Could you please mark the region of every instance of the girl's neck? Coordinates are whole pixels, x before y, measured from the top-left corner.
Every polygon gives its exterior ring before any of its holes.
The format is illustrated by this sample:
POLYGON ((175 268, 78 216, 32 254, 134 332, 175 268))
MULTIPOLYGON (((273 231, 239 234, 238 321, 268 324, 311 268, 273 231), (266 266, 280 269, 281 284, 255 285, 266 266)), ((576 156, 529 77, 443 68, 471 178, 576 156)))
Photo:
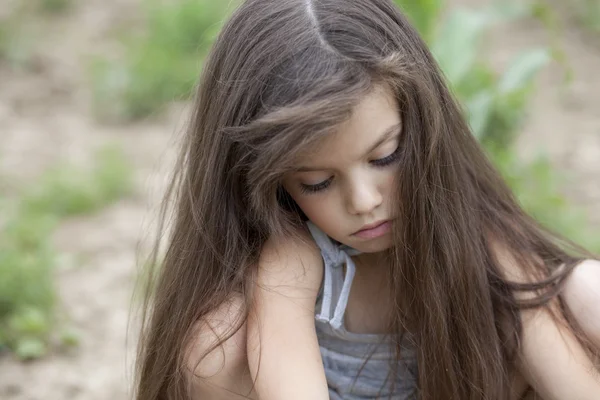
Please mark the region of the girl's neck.
POLYGON ((364 276, 379 277, 383 280, 388 272, 388 266, 389 260, 387 252, 379 252, 377 253, 363 253, 353 256, 352 258, 356 266, 356 274, 360 276, 364 276))

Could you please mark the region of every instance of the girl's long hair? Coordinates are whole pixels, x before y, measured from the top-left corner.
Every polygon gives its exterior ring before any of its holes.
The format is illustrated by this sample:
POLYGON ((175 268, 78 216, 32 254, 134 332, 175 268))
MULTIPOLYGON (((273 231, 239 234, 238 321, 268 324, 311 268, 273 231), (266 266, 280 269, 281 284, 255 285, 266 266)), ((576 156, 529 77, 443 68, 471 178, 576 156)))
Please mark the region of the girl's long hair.
MULTIPOLYGON (((584 253, 573 244, 544 229, 524 213, 474 137, 427 46, 393 3, 387 0, 248 0, 238 7, 223 28, 206 61, 195 98, 193 113, 163 210, 163 219, 173 215, 163 257, 158 258, 159 239, 148 265, 158 265, 148 281, 138 354, 136 394, 138 400, 181 400, 190 398, 183 368, 193 326, 234 294, 242 295, 248 307, 252 302, 252 289, 259 253, 270 234, 293 234, 303 219, 279 184, 284 173, 291 168, 297 156, 311 148, 350 116, 354 106, 378 84, 389 87, 397 99, 403 124, 402 153, 397 185, 398 222, 394 229, 395 240, 389 270, 395 312, 390 317, 390 333, 399 339, 408 331, 417 349, 419 399, 509 399, 511 367, 518 349, 521 332, 520 309, 543 306, 558 295, 566 278, 584 253), (511 282, 501 272, 499 254, 509 254, 513 262, 534 284, 511 282), (521 291, 531 296, 514 296, 521 291)), ((580 332, 564 305, 559 316, 580 332)), ((396 366, 401 358, 401 340, 397 340, 396 366)), ((243 326, 243 317, 230 333, 243 326)))

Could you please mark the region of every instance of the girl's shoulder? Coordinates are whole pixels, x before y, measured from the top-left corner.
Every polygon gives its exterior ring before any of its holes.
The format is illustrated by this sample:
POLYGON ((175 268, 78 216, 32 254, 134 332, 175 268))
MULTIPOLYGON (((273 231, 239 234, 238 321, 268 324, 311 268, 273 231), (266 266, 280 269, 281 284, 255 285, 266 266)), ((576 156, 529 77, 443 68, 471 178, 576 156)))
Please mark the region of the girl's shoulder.
POLYGON ((300 290, 308 290, 316 296, 320 287, 323 276, 323 261, 320 250, 307 228, 303 226, 295 229, 291 235, 279 236, 271 236, 264 245, 261 251, 258 266, 258 275, 261 284, 274 285, 289 285, 300 290))

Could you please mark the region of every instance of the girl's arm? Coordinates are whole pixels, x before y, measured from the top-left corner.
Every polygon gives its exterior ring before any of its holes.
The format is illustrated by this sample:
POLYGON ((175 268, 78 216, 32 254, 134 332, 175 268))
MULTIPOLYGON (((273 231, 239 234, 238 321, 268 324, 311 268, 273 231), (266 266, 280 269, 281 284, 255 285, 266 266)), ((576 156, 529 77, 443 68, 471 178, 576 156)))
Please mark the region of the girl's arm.
POLYGON ((570 329, 566 326, 557 324, 546 309, 537 310, 529 310, 522 312, 523 330, 520 358, 518 365, 519 370, 540 396, 546 400, 561 400, 565 399, 582 400, 600 399, 600 375, 570 329))
MULTIPOLYGON (((549 308, 560 315, 558 300, 554 298, 546 308, 523 310, 521 314, 523 326, 523 333, 520 352, 517 367, 528 382, 541 397, 546 400, 595 400, 600 399, 600 374, 568 326, 552 318, 549 308)), ((524 282, 528 280, 515 262, 506 252, 499 252, 499 258, 510 280, 524 282)), ((575 274, 571 279, 577 279, 575 274)))
POLYGON ((323 264, 318 247, 310 240, 283 239, 268 241, 261 254, 255 291, 255 301, 247 322, 247 350, 249 367, 253 379, 257 379, 255 389, 260 400, 306 400, 328 400, 329 396, 327 383, 316 334, 314 318, 315 304, 323 273, 323 264))

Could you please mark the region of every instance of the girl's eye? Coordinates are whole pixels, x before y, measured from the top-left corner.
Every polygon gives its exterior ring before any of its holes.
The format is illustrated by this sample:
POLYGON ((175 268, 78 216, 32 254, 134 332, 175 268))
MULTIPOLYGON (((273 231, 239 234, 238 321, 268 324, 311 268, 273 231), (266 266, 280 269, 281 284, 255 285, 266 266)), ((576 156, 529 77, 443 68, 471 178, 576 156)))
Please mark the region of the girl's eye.
POLYGON ((388 156, 378 159, 370 161, 370 163, 376 166, 381 167, 387 166, 395 162, 399 159, 400 151, 400 146, 398 146, 394 152, 388 156))
POLYGON ((332 178, 329 178, 329 179, 314 185, 301 184, 300 186, 302 194, 311 194, 325 190, 330 185, 332 178))
MULTIPOLYGON (((300 184, 301 194, 312 194, 323 191, 329 187, 332 181, 333 177, 331 177, 324 181, 314 185, 300 184)), ((384 167, 392 164, 396 162, 400 157, 400 147, 399 145, 393 153, 385 157, 378 159, 370 161, 371 164, 378 167, 384 167)))

